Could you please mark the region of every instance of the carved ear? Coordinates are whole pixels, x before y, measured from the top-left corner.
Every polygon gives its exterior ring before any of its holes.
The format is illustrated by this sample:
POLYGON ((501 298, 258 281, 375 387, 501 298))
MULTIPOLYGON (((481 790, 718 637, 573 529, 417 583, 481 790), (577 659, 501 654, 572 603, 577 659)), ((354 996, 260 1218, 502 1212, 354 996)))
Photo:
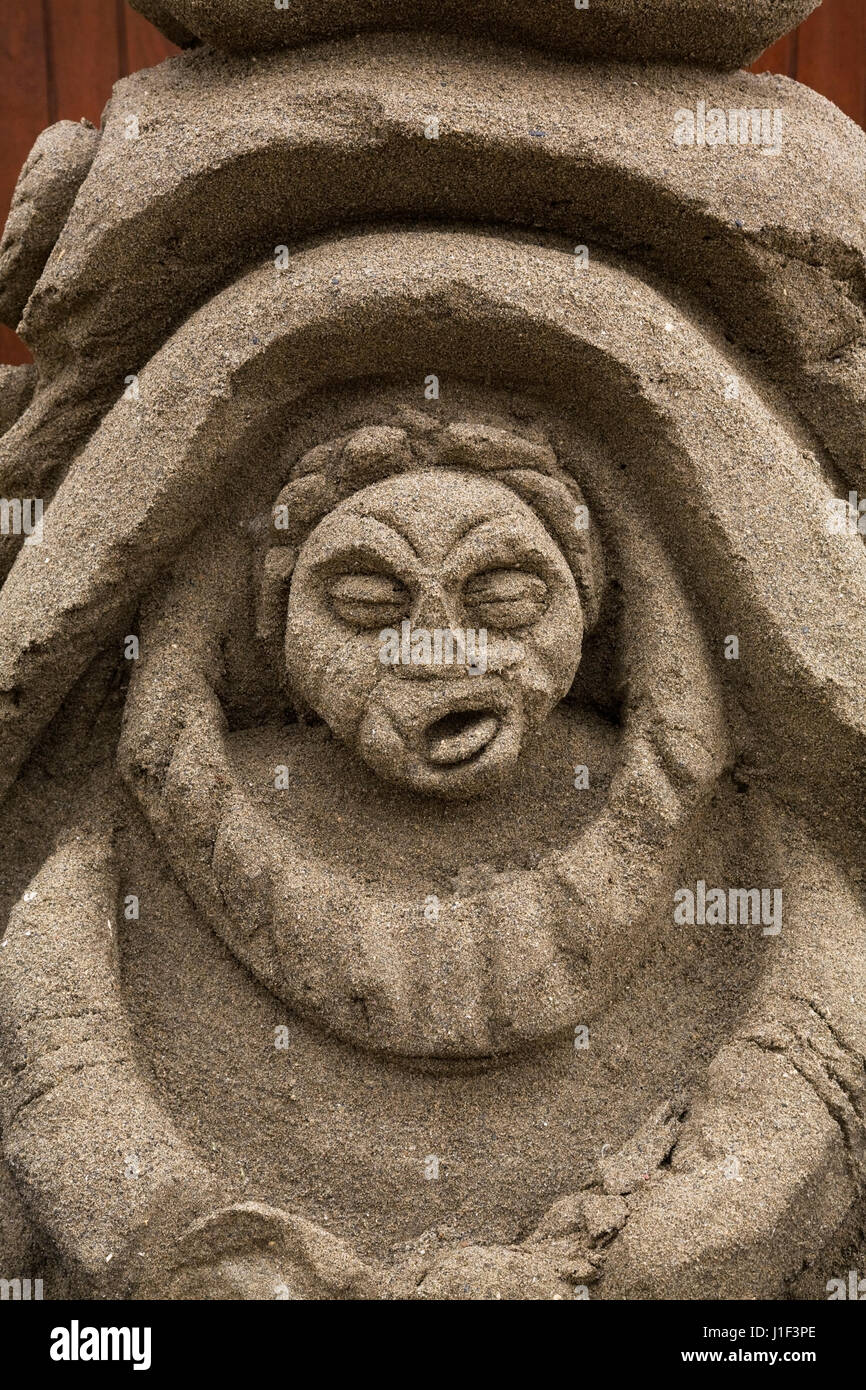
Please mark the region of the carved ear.
MULTIPOLYGON (((763 657, 737 672, 737 694, 759 725, 815 776, 813 782, 859 805, 855 772, 863 756, 866 653, 838 624, 837 594, 866 605, 866 560, 858 537, 839 537, 829 546, 824 524, 831 489, 816 459, 753 387, 744 361, 737 398, 723 396, 732 361, 662 294, 618 265, 597 258, 591 275, 576 276, 570 254, 497 238, 438 232, 368 234, 298 253, 290 297, 275 293, 272 264, 251 271, 191 316, 140 375, 143 404, 117 403, 79 456, 46 515, 43 545, 23 549, 0 595, 0 749, 7 782, 77 675, 101 646, 116 636, 128 603, 185 547, 209 501, 230 484, 235 462, 258 430, 322 383, 426 372, 433 361, 445 375, 488 380, 508 360, 510 381, 569 409, 579 391, 581 426, 619 443, 625 485, 654 520, 694 591, 717 642, 732 628, 763 657), (327 293, 335 275, 341 280, 340 297, 327 293), (103 498, 123 498, 107 513, 103 498)), ((580 475, 593 510, 592 480, 565 456, 564 463, 580 475)))

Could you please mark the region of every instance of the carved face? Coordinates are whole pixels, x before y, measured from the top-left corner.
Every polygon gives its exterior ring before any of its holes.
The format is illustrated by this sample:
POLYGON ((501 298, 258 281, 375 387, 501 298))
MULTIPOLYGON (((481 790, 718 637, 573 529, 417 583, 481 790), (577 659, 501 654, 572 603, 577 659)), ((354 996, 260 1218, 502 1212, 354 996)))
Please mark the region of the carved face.
POLYGON ((291 584, 286 639, 287 665, 292 682, 331 729, 383 777, 429 794, 460 799, 494 787, 516 763, 526 731, 539 725, 570 688, 579 663, 583 630, 582 609, 573 575, 554 539, 532 510, 505 485, 474 475, 434 468, 406 474, 366 487, 335 508, 310 534, 300 552, 291 584))

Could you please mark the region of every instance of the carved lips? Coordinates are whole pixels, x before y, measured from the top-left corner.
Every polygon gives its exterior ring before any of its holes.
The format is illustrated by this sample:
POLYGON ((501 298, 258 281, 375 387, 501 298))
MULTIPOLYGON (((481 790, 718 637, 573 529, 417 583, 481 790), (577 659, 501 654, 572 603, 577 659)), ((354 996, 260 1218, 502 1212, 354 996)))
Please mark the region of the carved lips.
POLYGON ((429 794, 452 797, 476 794, 504 776, 512 768, 520 753, 524 723, 521 691, 497 677, 466 677, 462 679, 418 682, 392 678, 379 684, 368 706, 359 733, 359 749, 367 764, 390 780, 399 780, 429 794))

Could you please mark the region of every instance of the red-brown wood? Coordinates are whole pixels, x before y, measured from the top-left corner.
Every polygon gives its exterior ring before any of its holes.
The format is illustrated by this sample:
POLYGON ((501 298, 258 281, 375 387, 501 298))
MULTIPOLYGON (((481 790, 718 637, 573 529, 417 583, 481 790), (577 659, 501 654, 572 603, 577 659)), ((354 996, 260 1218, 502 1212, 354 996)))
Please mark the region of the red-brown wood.
POLYGON ((129 73, 158 64, 167 56, 181 51, 166 40, 162 35, 137 12, 120 1, 125 21, 125 71, 129 73))
POLYGON ((798 33, 794 33, 780 40, 769 48, 753 66, 752 70, 756 72, 768 72, 779 73, 792 77, 796 77, 798 53, 798 33))
MULTIPOLYGON (((178 50, 122 0, 3 0, 3 13, 0 19, 0 128, 4 133, 0 151, 0 223, 4 222, 18 174, 39 132, 54 121, 87 119, 98 125, 114 84, 123 75, 154 64, 178 50)), ((0 325, 0 363, 30 361, 28 350, 12 331, 0 325)))
MULTIPOLYGON (((54 120, 87 118, 97 123, 117 78, 156 63, 177 50, 123 0, 0 0, 0 132, 0 224, 4 222, 18 173, 38 133, 54 120)), ((773 46, 755 66, 755 70, 784 73, 814 87, 866 128, 866 0, 824 0, 823 6, 794 33, 773 46)), ((0 361, 15 362, 30 360, 23 344, 7 329, 0 327, 0 361)))
POLYGON ((55 98, 52 120, 78 120, 85 118, 96 124, 100 122, 102 111, 117 78, 120 51, 119 12, 118 0, 48 0, 50 50, 48 56, 54 75, 55 98))
POLYGON ((822 93, 860 124, 866 127, 866 0, 825 0, 825 4, 800 27, 797 78, 822 93))
MULTIPOLYGON (((0 27, 0 101, 2 140, 0 144, 0 216, 4 221, 19 172, 38 134, 51 120, 51 102, 49 92, 49 70, 46 61, 46 12, 41 1, 6 0, 5 10, 0 27)), ((9 330, 0 327, 0 361, 17 362, 30 360, 23 345, 9 330)))

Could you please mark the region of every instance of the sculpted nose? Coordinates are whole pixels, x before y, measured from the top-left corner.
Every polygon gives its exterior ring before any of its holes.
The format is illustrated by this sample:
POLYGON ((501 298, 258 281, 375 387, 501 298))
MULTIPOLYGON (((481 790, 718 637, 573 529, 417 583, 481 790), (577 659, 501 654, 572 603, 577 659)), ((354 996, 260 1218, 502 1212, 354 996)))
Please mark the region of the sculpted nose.
POLYGON ((456 621, 455 604, 446 593, 442 586, 436 583, 421 584, 410 618, 413 629, 424 629, 432 634, 437 630, 441 631, 453 627, 456 621))
POLYGON ((395 666, 394 673, 400 678, 414 680, 439 680, 465 676, 465 667, 459 654, 461 650, 460 643, 450 639, 445 635, 454 632, 456 619, 451 602, 439 584, 428 584, 420 590, 410 616, 410 645, 427 651, 431 659, 395 666))

